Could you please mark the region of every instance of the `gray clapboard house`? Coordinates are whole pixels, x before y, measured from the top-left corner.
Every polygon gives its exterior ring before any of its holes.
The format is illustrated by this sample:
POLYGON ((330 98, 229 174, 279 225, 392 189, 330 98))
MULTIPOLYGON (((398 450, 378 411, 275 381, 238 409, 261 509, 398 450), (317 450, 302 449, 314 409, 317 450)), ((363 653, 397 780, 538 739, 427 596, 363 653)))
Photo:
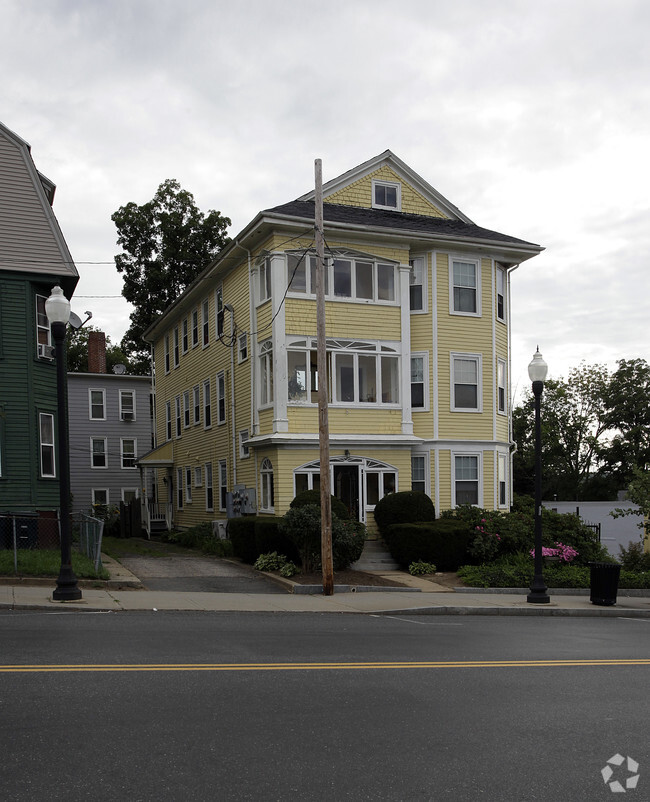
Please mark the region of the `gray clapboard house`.
POLYGON ((0 512, 39 512, 50 518, 59 505, 56 417, 57 410, 56 367, 47 347, 52 344, 44 303, 55 284, 60 284, 66 296, 71 297, 79 277, 52 208, 56 186, 36 169, 28 143, 0 122, 0 512))
POLYGON ((73 500, 72 507, 74 512, 90 512, 94 504, 113 506, 146 495, 141 487, 143 479, 135 461, 152 449, 152 410, 151 377, 130 375, 125 372, 106 373, 105 338, 103 332, 93 331, 89 333, 88 352, 88 373, 68 373, 68 391, 70 462, 70 484, 73 500))

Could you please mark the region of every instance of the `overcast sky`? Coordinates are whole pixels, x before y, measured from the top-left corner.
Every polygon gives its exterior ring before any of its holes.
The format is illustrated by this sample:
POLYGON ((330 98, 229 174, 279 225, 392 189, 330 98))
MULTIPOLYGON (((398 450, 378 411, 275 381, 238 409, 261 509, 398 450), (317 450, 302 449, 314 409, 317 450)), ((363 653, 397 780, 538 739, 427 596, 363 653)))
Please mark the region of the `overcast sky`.
POLYGON ((176 178, 203 210, 216 209, 232 219, 231 235, 237 234, 260 210, 292 200, 314 187, 314 159, 322 158, 325 182, 388 148, 478 224, 545 246, 545 253, 523 264, 513 275, 513 390, 528 386, 527 365, 538 343, 555 378, 583 361, 611 366, 620 358, 649 357, 646 300, 650 254, 650 47, 650 2, 643 0, 367 0, 0 0, 0 120, 31 144, 36 167, 58 185, 54 209, 81 276, 73 301, 74 312, 94 311, 93 323, 118 343, 128 325, 129 307, 120 296, 122 281, 112 261, 118 250, 111 214, 125 202, 148 202, 163 179, 176 178))

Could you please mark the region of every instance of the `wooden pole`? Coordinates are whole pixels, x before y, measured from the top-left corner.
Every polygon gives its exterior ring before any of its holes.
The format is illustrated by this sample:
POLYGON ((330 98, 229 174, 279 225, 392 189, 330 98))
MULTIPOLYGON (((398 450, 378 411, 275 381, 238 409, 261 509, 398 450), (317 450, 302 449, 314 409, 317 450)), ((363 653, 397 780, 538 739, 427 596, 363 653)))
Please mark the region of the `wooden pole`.
POLYGON ((330 474, 328 410, 328 382, 326 348, 324 258, 323 206, 322 183, 322 160, 315 159, 315 236, 317 256, 316 283, 317 311, 317 360, 319 423, 321 520, 321 557, 324 595, 332 595, 334 591, 333 570, 330 474))

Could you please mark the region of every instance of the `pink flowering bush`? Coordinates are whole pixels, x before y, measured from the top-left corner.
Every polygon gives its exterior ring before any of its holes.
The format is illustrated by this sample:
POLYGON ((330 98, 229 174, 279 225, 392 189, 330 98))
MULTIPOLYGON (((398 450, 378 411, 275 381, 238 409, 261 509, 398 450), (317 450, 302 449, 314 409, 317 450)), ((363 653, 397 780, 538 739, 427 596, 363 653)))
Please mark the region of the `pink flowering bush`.
MULTIPOLYGON (((559 558, 560 561, 567 563, 572 562, 578 555, 578 551, 573 547, 563 544, 560 542, 556 542, 554 548, 542 547, 542 556, 544 557, 559 558)), ((533 548, 530 551, 531 556, 534 556, 535 552, 533 548)))

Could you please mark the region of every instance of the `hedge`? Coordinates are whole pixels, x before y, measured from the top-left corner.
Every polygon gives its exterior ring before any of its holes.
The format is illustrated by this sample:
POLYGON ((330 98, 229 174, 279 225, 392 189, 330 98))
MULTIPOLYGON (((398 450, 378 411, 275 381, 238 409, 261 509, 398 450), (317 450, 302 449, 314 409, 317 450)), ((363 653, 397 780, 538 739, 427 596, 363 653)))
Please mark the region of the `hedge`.
POLYGON ((384 496, 376 505, 374 511, 374 516, 381 535, 385 539, 389 527, 395 524, 425 522, 429 522, 435 520, 435 508, 432 501, 425 493, 417 491, 403 491, 384 496))
POLYGON ((464 522, 453 519, 439 519, 431 522, 393 524, 386 529, 384 538, 393 559, 404 567, 418 561, 434 563, 439 571, 454 571, 460 566, 468 563, 468 549, 473 537, 473 533, 464 522))

